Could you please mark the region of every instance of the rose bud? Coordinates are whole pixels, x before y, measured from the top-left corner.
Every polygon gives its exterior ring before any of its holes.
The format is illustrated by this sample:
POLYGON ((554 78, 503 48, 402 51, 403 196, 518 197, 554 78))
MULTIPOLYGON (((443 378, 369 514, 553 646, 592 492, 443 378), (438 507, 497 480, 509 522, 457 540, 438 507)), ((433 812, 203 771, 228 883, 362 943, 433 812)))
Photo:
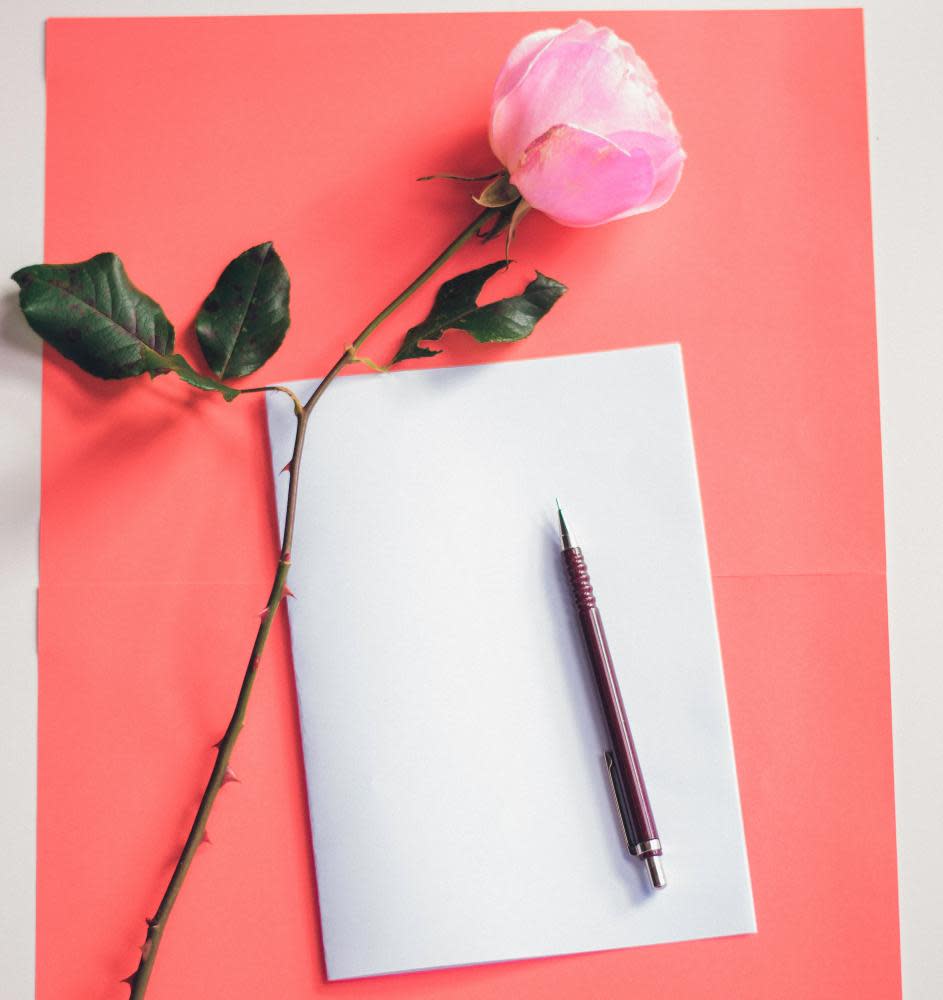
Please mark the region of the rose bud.
POLYGON ((526 203, 565 226, 588 227, 656 209, 668 201, 680 180, 685 154, 671 114, 648 67, 631 46, 608 28, 597 28, 582 19, 565 30, 549 29, 527 35, 515 46, 496 80, 491 107, 490 144, 526 203))

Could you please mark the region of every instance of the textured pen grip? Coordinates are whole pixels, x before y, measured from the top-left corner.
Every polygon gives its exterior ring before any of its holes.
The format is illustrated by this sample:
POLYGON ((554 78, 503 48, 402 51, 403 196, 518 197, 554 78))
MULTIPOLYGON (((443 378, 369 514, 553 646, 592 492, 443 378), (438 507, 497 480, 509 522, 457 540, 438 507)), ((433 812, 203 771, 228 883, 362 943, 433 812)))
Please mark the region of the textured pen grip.
POLYGON ((578 547, 565 549, 563 553, 569 581, 575 602, 578 608, 588 610, 597 606, 587 567, 581 551, 578 547))

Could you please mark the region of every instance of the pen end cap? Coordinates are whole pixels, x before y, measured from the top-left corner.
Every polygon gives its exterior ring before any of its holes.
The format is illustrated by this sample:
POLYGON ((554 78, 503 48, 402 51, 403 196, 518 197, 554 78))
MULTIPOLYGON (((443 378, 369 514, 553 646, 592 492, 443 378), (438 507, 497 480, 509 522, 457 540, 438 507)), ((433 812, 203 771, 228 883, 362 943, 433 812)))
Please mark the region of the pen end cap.
POLYGON ((649 856, 644 859, 649 877, 653 888, 656 889, 664 889, 667 885, 667 881, 662 863, 661 856, 649 856))

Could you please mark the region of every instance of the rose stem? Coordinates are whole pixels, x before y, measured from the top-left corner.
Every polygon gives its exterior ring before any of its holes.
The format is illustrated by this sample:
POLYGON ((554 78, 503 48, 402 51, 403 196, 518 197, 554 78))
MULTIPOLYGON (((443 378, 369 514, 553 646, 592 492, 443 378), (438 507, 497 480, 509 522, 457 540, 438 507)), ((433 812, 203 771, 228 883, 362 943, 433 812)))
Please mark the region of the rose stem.
POLYGON ((185 844, 155 915, 150 920, 138 967, 127 979, 131 989, 130 1000, 140 1000, 144 997, 167 922, 197 850, 204 840, 207 822, 219 790, 231 776, 229 762, 244 721, 251 693, 275 614, 285 594, 285 586, 290 567, 299 473, 307 423, 311 413, 332 382, 345 366, 355 361, 356 351, 377 327, 417 290, 499 210, 487 209, 462 231, 431 264, 366 326, 320 382, 304 406, 290 390, 280 386, 264 387, 276 391, 287 392, 293 399, 297 424, 292 457, 287 468, 290 476, 285 520, 280 554, 268 602, 263 612, 233 714, 224 735, 217 745, 216 760, 185 844))

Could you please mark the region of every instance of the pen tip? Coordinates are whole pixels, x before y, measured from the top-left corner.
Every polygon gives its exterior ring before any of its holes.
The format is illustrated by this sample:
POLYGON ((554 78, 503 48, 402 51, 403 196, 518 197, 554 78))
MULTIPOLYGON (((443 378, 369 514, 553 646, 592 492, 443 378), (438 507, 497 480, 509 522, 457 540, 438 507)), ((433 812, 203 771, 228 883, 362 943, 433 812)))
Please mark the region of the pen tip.
POLYGON ((556 502, 563 544, 563 549, 568 549, 573 547, 567 526, 564 517, 563 513, 558 500, 556 502))

